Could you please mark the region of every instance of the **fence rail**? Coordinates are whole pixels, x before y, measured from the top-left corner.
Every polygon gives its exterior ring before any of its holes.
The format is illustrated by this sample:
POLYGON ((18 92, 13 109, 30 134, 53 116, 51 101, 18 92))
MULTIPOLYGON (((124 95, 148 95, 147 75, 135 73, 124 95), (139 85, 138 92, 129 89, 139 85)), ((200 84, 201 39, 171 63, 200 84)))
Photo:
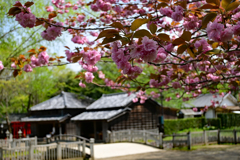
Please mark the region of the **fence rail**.
POLYGON ((7 148, 23 147, 27 147, 31 144, 30 143, 34 145, 37 145, 37 137, 31 137, 33 138, 29 138, 13 139, 0 139, 0 147, 7 148))
MULTIPOLYGON (((61 160, 73 158, 78 158, 82 157, 83 158, 87 157, 87 156, 91 158, 91 160, 94 160, 94 139, 90 139, 87 143, 85 139, 81 140, 80 140, 73 142, 60 142, 48 144, 41 145, 37 145, 34 143, 29 142, 29 144, 25 146, 23 146, 17 147, 16 145, 13 147, 1 147, 0 150, 0 160, 61 160)), ((22 142, 20 140, 20 139, 18 141, 22 142)))
POLYGON ((205 130, 201 132, 191 132, 180 134, 164 135, 161 133, 156 132, 158 131, 152 132, 145 130, 138 130, 128 129, 130 130, 125 130, 115 131, 109 132, 109 142, 124 142, 122 141, 133 142, 144 143, 153 146, 161 148, 172 148, 182 146, 186 146, 190 149, 191 149, 191 145, 200 144, 205 144, 212 143, 214 142, 219 144, 222 143, 233 143, 235 144, 240 143, 240 130, 228 130, 230 131, 222 130, 209 130, 207 131, 205 130))

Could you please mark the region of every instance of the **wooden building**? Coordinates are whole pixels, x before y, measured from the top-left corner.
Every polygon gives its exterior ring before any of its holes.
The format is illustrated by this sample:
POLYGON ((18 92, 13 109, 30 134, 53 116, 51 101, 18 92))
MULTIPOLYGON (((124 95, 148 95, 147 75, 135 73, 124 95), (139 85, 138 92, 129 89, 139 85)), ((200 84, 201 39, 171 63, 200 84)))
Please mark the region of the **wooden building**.
POLYGON ((62 91, 60 94, 48 100, 34 106, 30 108, 29 117, 25 117, 20 120, 23 122, 30 122, 31 124, 31 135, 34 136, 42 137, 46 137, 46 135, 51 135, 56 134, 54 135, 63 134, 71 134, 76 133, 75 128, 73 123, 71 123, 70 118, 79 114, 86 110, 84 109, 93 102, 93 100, 87 97, 80 96, 76 94, 72 93, 64 92, 62 91))
MULTIPOLYGON (((115 93, 111 94, 104 95, 99 99, 86 108, 86 111, 70 119, 74 121, 77 127, 77 133, 82 136, 89 138, 95 138, 95 140, 99 142, 102 141, 106 141, 107 135, 107 131, 130 129, 152 129, 157 128, 159 123, 160 109, 160 105, 155 101, 150 98, 146 100, 144 104, 138 102, 134 104, 132 100, 137 96, 133 93, 129 95, 126 93, 115 93)), ((175 115, 176 118, 176 112, 175 115)))
MULTIPOLYGON (((205 116, 206 119, 217 118, 217 114, 222 113, 232 113, 235 111, 240 111, 239 103, 237 99, 230 93, 228 93, 223 96, 222 96, 218 94, 213 94, 209 93, 207 94, 202 94, 197 97, 189 102, 188 104, 184 104, 184 108, 190 109, 195 108, 197 108, 197 110, 195 113, 195 114, 199 114, 200 113, 205 116), (213 105, 214 103, 214 107, 213 105)), ((186 117, 185 114, 184 117, 186 117)), ((198 116, 193 116, 196 117, 198 116)))

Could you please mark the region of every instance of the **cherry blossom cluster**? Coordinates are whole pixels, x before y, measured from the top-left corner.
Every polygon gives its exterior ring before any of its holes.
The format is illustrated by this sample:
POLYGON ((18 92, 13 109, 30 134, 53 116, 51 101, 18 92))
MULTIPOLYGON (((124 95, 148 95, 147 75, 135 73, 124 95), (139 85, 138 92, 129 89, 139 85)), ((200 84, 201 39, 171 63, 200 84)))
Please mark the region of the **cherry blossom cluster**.
MULTIPOLYGON (((40 52, 38 55, 38 57, 34 56, 36 55, 31 56, 31 62, 30 64, 26 64, 23 69, 26 72, 30 72, 34 71, 31 69, 34 68, 38 66, 48 65, 49 61, 49 56, 46 51, 42 51, 44 52, 40 52)), ((15 68, 16 68, 16 65, 12 64, 12 67, 15 68)))
POLYGON ((0 71, 4 69, 4 64, 3 66, 2 61, 0 61, 0 71))
MULTIPOLYGON (((187 94, 191 94, 192 98, 202 94, 202 88, 208 88, 209 92, 215 93, 219 91, 218 87, 228 82, 228 89, 234 90, 238 90, 240 72, 239 68, 240 62, 239 58, 240 54, 239 48, 240 44, 240 8, 238 2, 226 1, 227 5, 219 0, 188 1, 184 0, 171 2, 141 0, 138 2, 126 0, 97 0, 86 3, 80 0, 74 4, 60 0, 52 0, 52 6, 47 6, 46 9, 50 13, 48 18, 37 19, 28 7, 17 5, 21 10, 14 8, 19 12, 15 17, 21 26, 31 28, 40 23, 46 28, 41 34, 44 39, 49 41, 53 41, 62 34, 63 29, 72 36, 71 41, 79 45, 73 53, 70 49, 65 52, 67 60, 69 63, 78 62, 85 71, 81 76, 79 86, 86 87, 84 82, 91 83, 95 77, 94 72, 98 72, 98 77, 103 80, 104 85, 113 88, 120 88, 130 92, 132 87, 145 90, 137 93, 141 103, 145 101, 147 96, 146 88, 162 92, 169 89, 183 90, 187 94), (121 76, 122 82, 114 81, 105 76, 103 72, 98 70, 97 62, 101 61, 102 57, 111 59, 121 71, 121 76), (75 15, 66 17, 64 23, 52 21, 56 11, 61 14, 68 13, 70 8, 75 11, 75 15), (97 41, 89 41, 92 37, 97 38, 97 41), (149 80, 143 82, 139 79, 144 78, 149 80), (149 72, 146 68, 152 69, 149 72)), ((25 71, 30 72, 34 67, 48 64, 48 57, 41 52, 38 56, 33 55, 29 63, 24 66, 25 71)), ((152 91, 149 95, 158 98, 159 94, 152 91)), ((188 100, 190 96, 183 97, 183 101, 188 100)), ((169 101, 173 97, 168 97, 164 100, 169 101)), ((176 94, 177 99, 183 96, 176 94)), ((10 12, 11 15, 15 16, 15 12, 10 12)), ((0 69, 4 68, 0 62, 0 69)), ((16 68, 16 64, 13 64, 12 68, 16 68)))
MULTIPOLYGON (((41 33, 42 38, 46 40, 51 41, 55 40, 57 37, 61 36, 62 32, 62 28, 61 27, 57 27, 52 25, 53 26, 50 26, 45 30, 41 33)), ((58 22, 54 24, 58 26, 63 26, 63 23, 59 22, 58 22)))
MULTIPOLYGON (((27 28, 25 27, 33 28, 35 26, 36 18, 34 14, 32 13, 31 12, 30 8, 27 7, 23 5, 22 7, 21 5, 21 12, 17 14, 16 15, 16 19, 14 20, 18 21, 18 22, 22 27, 27 28)), ((19 1, 15 1, 17 2, 15 4, 19 3, 19 1)))

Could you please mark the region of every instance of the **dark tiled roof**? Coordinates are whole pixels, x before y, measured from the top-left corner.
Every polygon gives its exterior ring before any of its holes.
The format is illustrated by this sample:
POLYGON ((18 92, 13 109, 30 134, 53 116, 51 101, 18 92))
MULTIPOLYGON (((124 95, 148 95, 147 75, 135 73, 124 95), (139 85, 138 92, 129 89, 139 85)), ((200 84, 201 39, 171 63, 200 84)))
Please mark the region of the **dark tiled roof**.
POLYGON ((73 121, 77 121, 92 120, 108 120, 113 118, 119 115, 125 114, 127 112, 125 111, 131 110, 130 108, 127 108, 123 109, 114 110, 104 111, 87 111, 80 114, 70 119, 73 121))
POLYGON ((93 100, 87 97, 81 98, 79 98, 79 96, 77 94, 65 92, 62 91, 61 94, 58 95, 50 99, 36 105, 30 108, 31 111, 49 110, 58 109, 65 109, 63 108, 72 109, 83 109, 90 105, 93 101, 93 100))
MULTIPOLYGON (((28 115, 24 113, 20 113, 18 114, 9 114, 8 118, 9 116, 9 121, 12 122, 16 121, 20 121, 21 119, 22 118, 28 115)), ((6 120, 5 116, 2 115, 1 117, 3 118, 0 119, 1 123, 5 123, 4 124, 6 123, 6 120)))
POLYGON ((57 115, 59 116, 55 115, 51 116, 37 116, 25 117, 21 119, 21 121, 26 122, 38 122, 49 121, 47 122, 52 121, 62 122, 64 121, 71 117, 68 113, 67 115, 61 116, 57 115))
POLYGON ((133 99, 137 96, 135 95, 137 94, 133 93, 129 95, 127 94, 129 93, 116 93, 112 94, 108 94, 104 95, 100 98, 94 102, 89 106, 88 105, 87 110, 92 110, 105 109, 116 108, 123 107, 127 107, 127 105, 131 104, 133 99))
POLYGON ((237 105, 237 101, 235 97, 234 98, 231 94, 227 94, 223 97, 222 98, 219 94, 215 94, 216 98, 213 97, 213 94, 209 93, 210 94, 203 94, 199 96, 188 104, 184 104, 184 106, 188 108, 197 107, 202 108, 200 107, 210 106, 212 105, 211 100, 216 102, 217 100, 222 107, 223 103, 222 102, 227 98, 231 101, 237 105))

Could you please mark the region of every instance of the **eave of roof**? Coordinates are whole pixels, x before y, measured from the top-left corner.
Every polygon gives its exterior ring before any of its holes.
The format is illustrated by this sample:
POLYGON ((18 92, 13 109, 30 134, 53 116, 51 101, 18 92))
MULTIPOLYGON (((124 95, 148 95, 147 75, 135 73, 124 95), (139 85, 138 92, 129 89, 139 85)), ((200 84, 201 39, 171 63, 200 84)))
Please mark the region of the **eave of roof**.
POLYGON ((128 108, 125 108, 123 109, 114 110, 100 111, 87 111, 80 114, 70 119, 73 121, 83 121, 100 120, 105 120, 110 121, 120 116, 125 114, 132 109, 128 108))
POLYGON ((71 117, 71 115, 69 114, 62 116, 39 116, 25 117, 20 120, 23 122, 59 122, 59 123, 63 122, 71 117))

